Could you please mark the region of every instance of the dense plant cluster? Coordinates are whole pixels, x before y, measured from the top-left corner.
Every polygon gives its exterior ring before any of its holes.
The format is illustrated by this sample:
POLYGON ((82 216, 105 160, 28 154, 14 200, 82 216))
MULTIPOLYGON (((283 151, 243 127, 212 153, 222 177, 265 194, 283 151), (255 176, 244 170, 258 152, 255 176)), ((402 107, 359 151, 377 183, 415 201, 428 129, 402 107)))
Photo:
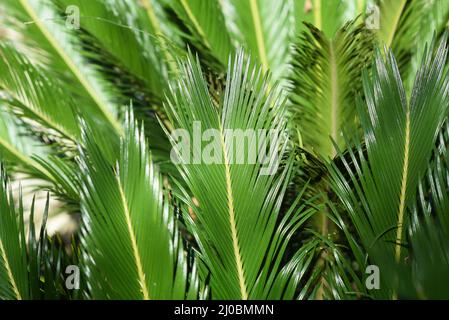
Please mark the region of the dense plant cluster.
POLYGON ((441 0, 1 0, 0 13, 0 299, 372 299, 449 298, 449 85, 446 27, 449 15, 449 1, 441 0), (49 224, 63 214, 76 226, 71 232, 61 228, 50 232, 49 224), (274 134, 275 140, 265 141, 260 133, 274 134), (45 193, 44 207, 34 195, 45 193), (254 150, 263 142, 263 156, 254 150), (240 132, 246 140, 234 142, 240 132), (197 142, 198 129, 204 134, 197 142))

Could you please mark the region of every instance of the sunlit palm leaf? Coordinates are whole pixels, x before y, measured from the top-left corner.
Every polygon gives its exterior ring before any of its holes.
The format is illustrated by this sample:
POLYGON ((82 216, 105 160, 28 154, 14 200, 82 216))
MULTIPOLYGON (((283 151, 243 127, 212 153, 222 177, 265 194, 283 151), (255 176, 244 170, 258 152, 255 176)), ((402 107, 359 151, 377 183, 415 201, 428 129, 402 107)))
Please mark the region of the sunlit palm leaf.
POLYGON ((287 243, 294 232, 311 212, 303 207, 298 208, 298 198, 279 224, 281 202, 291 176, 292 158, 287 159, 285 167, 276 172, 276 160, 282 160, 286 142, 282 134, 285 129, 285 122, 281 119, 285 109, 279 88, 268 89, 268 83, 258 69, 252 69, 249 62, 245 62, 241 51, 229 65, 226 92, 219 108, 215 107, 198 63, 192 56, 182 66, 183 78, 172 91, 167 111, 176 128, 183 130, 192 138, 200 125, 202 130, 214 129, 217 134, 211 137, 209 147, 214 147, 215 158, 212 163, 194 160, 203 155, 195 146, 187 151, 191 161, 181 156, 178 143, 189 143, 185 141, 177 141, 178 137, 172 137, 176 155, 180 157, 179 170, 196 201, 189 200, 188 194, 184 193, 184 199, 194 211, 195 219, 191 226, 191 230, 199 244, 201 259, 209 272, 212 297, 216 299, 292 298, 298 279, 293 274, 297 268, 297 260, 288 268, 281 272, 281 262, 287 243), (255 138, 247 137, 244 142, 235 141, 229 130, 260 130, 273 130, 281 134, 278 141, 269 141, 274 150, 267 157, 274 171, 267 175, 268 162, 253 162, 249 159, 256 154, 256 150, 244 150, 240 155, 244 156, 243 162, 239 164, 234 150, 243 144, 249 146, 261 145, 255 138), (285 277, 293 277, 291 281, 285 281, 285 277))
POLYGON ((75 115, 75 104, 71 97, 61 90, 62 85, 57 80, 50 78, 54 75, 49 75, 45 69, 33 65, 27 58, 23 56, 9 44, 5 43, 0 45, 0 71, 3 75, 0 81, 0 87, 12 98, 6 101, 13 105, 21 117, 25 117, 38 122, 48 130, 52 129, 56 131, 61 137, 74 142, 80 137, 80 132, 75 115))
POLYGON ((86 182, 82 192, 82 202, 83 224, 82 239, 89 297, 99 299, 174 299, 195 298, 198 291, 198 284, 195 279, 195 270, 188 272, 181 239, 177 231, 172 208, 168 202, 158 173, 151 162, 144 136, 132 117, 127 120, 126 134, 121 145, 120 158, 114 171, 87 132, 86 137, 86 149, 83 155, 82 166, 86 182))
POLYGON ((1 173, 0 204, 0 300, 42 299, 56 299, 76 297, 76 292, 70 293, 65 284, 65 267, 69 265, 77 265, 77 259, 76 246, 72 247, 73 251, 69 256, 66 252, 63 244, 55 239, 49 239, 45 230, 49 203, 49 196, 47 199, 44 216, 39 235, 35 234, 34 213, 34 198, 31 204, 28 233, 24 222, 25 216, 20 192, 18 200, 19 204, 17 209, 13 198, 9 181, 2 166, 1 173))
POLYGON ((17 15, 18 24, 8 26, 18 32, 27 40, 38 45, 45 53, 49 66, 67 77, 66 70, 70 71, 69 81, 72 92, 76 92, 85 99, 81 107, 85 112, 98 117, 99 121, 103 121, 118 133, 122 132, 120 125, 114 117, 114 113, 116 109, 115 102, 117 98, 117 91, 102 78, 97 67, 87 63, 87 52, 80 36, 81 30, 73 30, 65 26, 65 20, 61 19, 60 12, 54 2, 48 1, 22 0, 18 1, 8 0, 5 4, 8 13, 17 15), (72 88, 75 82, 77 88, 72 88))
POLYGON ((0 299, 25 299, 29 297, 29 288, 26 255, 26 245, 21 231, 20 224, 23 224, 23 215, 17 216, 15 208, 15 204, 12 198, 11 190, 8 184, 6 175, 2 167, 1 171, 0 204, 0 216, 1 220, 0 227, 0 299), (18 221, 22 218, 21 223, 18 221))
POLYGON ((307 22, 312 24, 323 32, 327 37, 332 38, 341 27, 349 21, 355 19, 360 14, 364 13, 366 8, 366 0, 335 0, 331 1, 323 0, 294 0, 295 11, 296 29, 299 31, 304 31, 303 22, 307 22))

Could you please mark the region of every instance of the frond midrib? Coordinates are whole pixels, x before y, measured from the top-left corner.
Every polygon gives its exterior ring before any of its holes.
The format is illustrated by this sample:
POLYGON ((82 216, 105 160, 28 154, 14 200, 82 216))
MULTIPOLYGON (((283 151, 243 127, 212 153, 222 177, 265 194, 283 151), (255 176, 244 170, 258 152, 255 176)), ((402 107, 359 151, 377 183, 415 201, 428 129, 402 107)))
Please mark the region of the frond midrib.
POLYGON ((42 22, 42 21, 36 12, 33 8, 28 2, 28 0, 19 0, 24 9, 34 22, 40 31, 55 50, 80 83, 85 89, 89 95, 97 105, 100 111, 116 131, 121 135, 123 135, 123 129, 116 119, 109 113, 108 108, 89 83, 89 82, 76 66, 72 60, 65 51, 59 44, 53 36, 48 30, 42 22))
POLYGON ((262 24, 258 6, 257 4, 257 0, 250 0, 251 13, 255 31, 258 50, 259 56, 263 71, 266 72, 268 71, 268 62, 265 44, 262 27, 262 24))
POLYGON ((134 232, 128 205, 121 182, 118 176, 117 179, 117 183, 119 190, 121 200, 123 207, 127 229, 130 239, 133 252, 133 255, 139 279, 139 283, 141 288, 144 300, 150 300, 149 291, 146 282, 141 258, 137 243, 136 236, 134 232))
POLYGON ((234 201, 232 189, 232 184, 231 175, 228 156, 225 141, 221 124, 220 125, 220 134, 221 146, 223 151, 225 171, 226 181, 227 204, 228 208, 230 226, 233 245, 233 249, 236 262, 237 269, 239 281, 240 292, 242 300, 248 300, 248 295, 246 285, 241 254, 239 244, 236 225, 235 216, 234 201))
POLYGON ((402 234, 403 226, 404 214, 406 202, 406 196, 408 175, 410 143, 410 111, 408 106, 406 114, 406 121, 404 141, 404 156, 402 176, 401 183, 400 200, 398 212, 397 229, 395 251, 395 258, 396 262, 400 262, 401 248, 402 234))
MULTIPOLYGON (((338 86, 338 74, 336 58, 333 39, 329 43, 330 67, 331 94, 331 108, 330 112, 331 128, 331 136, 334 141, 337 142, 338 134, 338 116, 339 108, 338 97, 339 93, 338 86)), ((332 143, 330 143, 330 148, 329 152, 332 157, 336 156, 335 155, 335 149, 332 143)))
POLYGON ((211 49, 211 46, 203 29, 200 25, 198 21, 192 11, 189 5, 186 1, 187 0, 180 0, 181 3, 188 17, 191 21, 207 47, 207 48, 211 49))
POLYGON ((13 289, 13 291, 15 295, 17 300, 22 300, 22 297, 19 291, 10 266, 3 243, 2 239, 0 237, 0 251, 2 259, 3 259, 5 268, 7 272, 8 277, 13 289))

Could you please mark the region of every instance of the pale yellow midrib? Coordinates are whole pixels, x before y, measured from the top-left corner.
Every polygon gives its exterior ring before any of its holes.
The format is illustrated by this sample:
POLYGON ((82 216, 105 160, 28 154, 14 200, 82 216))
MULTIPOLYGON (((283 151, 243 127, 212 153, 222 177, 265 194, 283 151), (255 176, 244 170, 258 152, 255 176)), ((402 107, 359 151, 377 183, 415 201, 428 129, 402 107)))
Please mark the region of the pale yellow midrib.
POLYGON ((248 300, 248 296, 245 279, 242 261, 238 240, 235 218, 234 200, 233 198, 231 178, 228 155, 227 154, 226 146, 223 134, 223 129, 220 124, 220 131, 221 143, 223 152, 225 169, 227 198, 228 202, 229 216, 233 246, 234 255, 236 260, 237 270, 238 274, 240 291, 242 300, 248 300))
POLYGON ((401 252, 401 247, 403 224, 404 214, 406 202, 406 196, 408 173, 409 162, 410 136, 410 111, 408 108, 406 115, 405 139, 404 152, 404 157, 402 177, 401 185, 400 202, 398 212, 397 232, 396 236, 395 255, 395 259, 399 264, 401 252))
POLYGON ((314 3, 313 11, 314 13, 315 27, 319 29, 323 28, 322 27, 321 14, 321 0, 315 0, 314 3))
MULTIPOLYGON (((329 43, 330 66, 331 78, 331 135, 333 140, 337 143, 338 137, 338 114, 339 110, 338 97, 339 93, 338 92, 338 74, 335 54, 334 49, 334 44, 332 40, 329 43)), ((335 149, 331 142, 330 151, 333 158, 335 155, 335 149)))
POLYGON ((95 91, 84 76, 78 69, 74 63, 71 59, 65 52, 45 26, 42 21, 38 15, 34 10, 27 0, 19 0, 21 4, 25 10, 32 19, 40 31, 55 50, 61 58, 78 80, 85 89, 89 95, 97 105, 101 112, 117 132, 121 135, 123 135, 123 129, 116 119, 109 113, 107 106, 105 106, 102 100, 95 92, 95 91))
POLYGON ((169 51, 168 52, 168 47, 164 37, 164 34, 161 27, 150 0, 142 0, 152 27, 153 26, 156 35, 160 35, 161 47, 167 61, 168 66, 172 72, 176 71, 176 65, 174 64, 174 60, 169 51))
POLYGON ((263 71, 266 72, 268 71, 268 61, 264 39, 261 20, 257 3, 257 0, 249 0, 251 9, 252 18, 256 35, 256 39, 257 43, 259 56, 263 71))
POLYGON ((400 0, 401 2, 399 9, 396 13, 394 17, 393 26, 390 33, 389 33, 385 43, 387 47, 390 47, 394 37, 400 18, 406 2, 406 0, 400 0))
POLYGON ((121 199, 123 206, 127 228, 129 234, 136 266, 137 271, 138 273, 139 281, 141 288, 144 300, 150 300, 149 292, 147 286, 145 278, 145 274, 143 270, 143 266, 138 248, 135 234, 133 228, 130 214, 126 198, 119 178, 117 176, 117 181, 119 189, 121 199))
MULTIPOLYGON (((0 82, 0 83, 5 90, 16 100, 21 102, 24 106, 26 108, 31 112, 42 119, 45 123, 49 125, 59 132, 65 137, 70 140, 75 141, 76 141, 76 139, 62 127, 55 123, 41 112, 32 107, 29 106, 29 104, 24 102, 22 98, 18 94, 17 95, 13 89, 9 88, 7 84, 3 82, 0 82)), ((12 66, 10 64, 2 51, 0 51, 0 55, 3 60, 6 64, 9 69, 13 70, 12 66)))
POLYGON ((0 145, 16 157, 25 164, 32 168, 34 168, 40 172, 42 174, 48 179, 51 181, 53 181, 52 175, 43 167, 41 165, 26 157, 22 154, 17 151, 9 142, 4 139, 0 137, 0 145))
POLYGON ((4 247, 2 240, 0 238, 0 251, 2 258, 5 263, 5 266, 7 273, 9 279, 13 289, 13 291, 18 301, 19 300, 23 300, 19 291, 13 275, 12 272, 4 247))
POLYGON ((22 101, 21 97, 16 96, 18 95, 13 94, 11 90, 6 89, 10 95, 16 99, 16 100, 21 102, 24 106, 26 108, 33 114, 41 119, 45 122, 45 124, 51 127, 55 130, 59 132, 62 136, 71 141, 75 142, 78 140, 62 126, 56 123, 50 118, 40 111, 35 109, 22 101))
POLYGON ((206 36, 204 31, 195 17, 189 5, 186 1, 187 0, 180 0, 181 3, 188 17, 192 22, 195 28, 199 34, 202 38, 205 45, 210 49, 211 49, 211 46, 206 36))

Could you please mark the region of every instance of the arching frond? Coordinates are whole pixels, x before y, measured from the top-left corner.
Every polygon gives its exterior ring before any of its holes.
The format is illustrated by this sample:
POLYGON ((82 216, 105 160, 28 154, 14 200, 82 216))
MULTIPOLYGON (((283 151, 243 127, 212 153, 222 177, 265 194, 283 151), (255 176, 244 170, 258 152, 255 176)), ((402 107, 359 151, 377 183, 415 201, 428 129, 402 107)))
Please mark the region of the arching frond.
POLYGON ((344 144, 341 134, 342 128, 353 133, 357 128, 355 99, 361 90, 361 70, 368 64, 371 59, 373 48, 373 35, 363 24, 357 25, 352 22, 339 29, 334 38, 329 39, 319 30, 312 25, 306 24, 308 31, 303 32, 296 46, 292 62, 293 71, 291 78, 292 85, 290 98, 292 102, 291 111, 293 121, 292 126, 296 126, 300 130, 305 148, 324 157, 333 157, 335 154, 332 139, 342 148, 344 144))
POLYGON ((220 107, 216 108, 209 93, 198 62, 191 56, 181 67, 183 77, 173 89, 166 109, 172 122, 183 134, 180 142, 178 136, 172 136, 175 155, 179 158, 178 167, 195 201, 189 200, 188 192, 184 194, 184 198, 193 210, 196 217, 191 227, 199 246, 201 258, 210 275, 210 285, 212 298, 219 299, 291 298, 298 279, 286 282, 284 276, 293 277, 298 261, 285 271, 281 270, 281 261, 285 251, 285 247, 292 234, 304 220, 304 216, 310 216, 311 209, 305 210, 304 206, 298 208, 298 199, 282 219, 280 215, 280 205, 292 172, 292 158, 287 158, 285 166, 278 167, 283 158, 286 144, 283 134, 286 123, 281 119, 285 111, 284 102, 279 88, 268 89, 268 82, 259 69, 251 68, 251 62, 245 62, 241 51, 229 66, 226 91, 220 107), (264 162, 260 157, 261 139, 257 135, 275 132, 279 137, 266 136, 271 150, 264 162), (198 151, 198 142, 184 140, 201 137, 203 130, 210 133, 208 152, 198 151), (180 151, 178 144, 194 148, 180 151), (243 141, 238 140, 239 132, 244 135, 243 141))
MULTIPOLYGON (((335 166, 331 167, 334 189, 349 213, 365 249, 369 254, 369 259, 376 264, 383 265, 394 263, 402 263, 406 256, 405 241, 405 231, 409 225, 408 208, 413 204, 419 183, 427 168, 438 133, 447 115, 449 82, 444 68, 447 52, 445 39, 434 51, 434 44, 424 56, 421 67, 417 75, 410 100, 407 100, 396 62, 391 51, 387 52, 385 62, 378 51, 373 66, 372 81, 365 72, 364 81, 366 104, 359 102, 358 107, 366 145, 366 155, 359 144, 354 151, 350 149, 350 157, 353 163, 351 167, 345 159, 343 172, 335 166)), ((393 297, 396 283, 388 281, 382 285, 393 290, 393 297)))
POLYGON ((81 206, 82 210, 82 242, 89 297, 97 299, 181 299, 198 297, 198 284, 194 269, 190 270, 183 249, 182 241, 177 230, 173 210, 164 193, 161 179, 157 170, 152 163, 142 131, 138 129, 133 117, 129 116, 127 121, 126 134, 121 144, 120 155, 116 168, 112 168, 102 154, 92 137, 86 131, 85 140, 86 149, 83 153, 81 165, 85 183, 82 192, 81 206))
POLYGON ((247 0, 243 1, 235 0, 229 0, 228 2, 233 8, 234 15, 226 18, 233 19, 238 28, 239 33, 237 36, 241 38, 241 42, 249 53, 258 60, 261 65, 264 72, 271 71, 273 75, 273 79, 278 80, 285 76, 286 68, 290 53, 290 44, 294 27, 293 12, 293 7, 290 1, 286 0, 275 1, 265 0, 247 0))

